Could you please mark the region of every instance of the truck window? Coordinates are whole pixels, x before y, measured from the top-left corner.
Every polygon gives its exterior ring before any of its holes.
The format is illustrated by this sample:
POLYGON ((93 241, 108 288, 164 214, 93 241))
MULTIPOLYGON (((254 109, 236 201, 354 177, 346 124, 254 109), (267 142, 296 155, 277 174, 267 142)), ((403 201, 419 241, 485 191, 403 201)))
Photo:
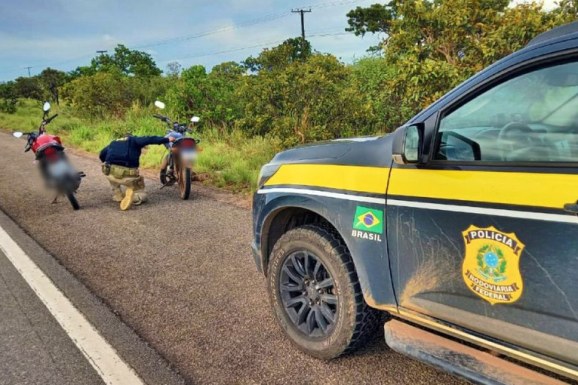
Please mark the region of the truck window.
POLYGON ((573 62, 539 69, 506 81, 494 87, 457 108, 442 118, 437 136, 437 147, 434 159, 452 161, 523 162, 576 162, 578 158, 578 63, 573 62), (472 149, 473 144, 481 148, 477 157, 472 149))

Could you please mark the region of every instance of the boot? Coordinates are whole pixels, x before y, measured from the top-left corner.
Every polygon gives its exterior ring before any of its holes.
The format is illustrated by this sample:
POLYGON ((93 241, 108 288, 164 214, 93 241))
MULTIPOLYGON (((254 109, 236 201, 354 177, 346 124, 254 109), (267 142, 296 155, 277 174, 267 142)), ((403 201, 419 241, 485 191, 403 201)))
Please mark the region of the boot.
POLYGON ((120 208, 123 212, 124 211, 128 210, 132 205, 133 204, 134 190, 132 187, 127 187, 124 197, 120 203, 120 208))

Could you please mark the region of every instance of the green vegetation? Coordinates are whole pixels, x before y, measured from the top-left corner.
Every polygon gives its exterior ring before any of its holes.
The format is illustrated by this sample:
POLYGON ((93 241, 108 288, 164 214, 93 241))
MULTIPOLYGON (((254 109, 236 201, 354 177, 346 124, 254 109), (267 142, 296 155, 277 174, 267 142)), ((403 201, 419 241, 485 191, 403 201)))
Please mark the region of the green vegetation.
MULTIPOLYGON (((578 0, 561 0, 553 10, 545 11, 540 3, 511 4, 510 0, 393 0, 388 2, 354 9, 347 14, 350 32, 360 36, 370 33, 378 33, 385 37, 380 45, 369 48, 372 55, 348 66, 332 55, 315 51, 308 41, 296 37, 240 63, 225 62, 210 69, 196 65, 183 69, 179 63, 170 63, 164 76, 148 54, 119 45, 112 55, 99 55, 88 65, 67 73, 49 68, 36 77, 18 79, 0 85, 0 126, 29 131, 38 123, 41 100, 54 100, 61 115, 53 125, 70 145, 95 153, 112 139, 130 131, 137 135, 164 134, 163 124, 153 118, 152 102, 159 98, 167 103, 167 114, 183 122, 196 114, 202 118, 198 133, 204 150, 199 159, 198 170, 207 175, 210 183, 237 191, 251 191, 260 167, 282 148, 313 141, 390 132, 472 74, 523 46, 539 33, 575 19, 578 11, 578 0)), ((143 166, 157 168, 162 155, 163 148, 150 148, 143 158, 143 166)))
MULTIPOLYGON (((248 137, 239 130, 224 133, 214 128, 192 136, 201 138, 200 148, 202 149, 196 171, 200 174, 212 185, 241 193, 253 192, 261 165, 266 163, 282 148, 279 140, 259 137, 248 137)), ((71 147, 96 154, 112 140, 121 136, 128 131, 136 135, 164 135, 165 127, 160 121, 152 117, 154 110, 136 107, 127 112, 123 119, 107 119, 103 121, 89 121, 71 116, 74 109, 68 106, 54 106, 51 112, 60 114, 49 126, 49 131, 60 136, 67 147, 71 147)), ((9 127, 14 131, 32 131, 37 129, 42 117, 41 102, 23 98, 18 101, 16 114, 0 112, 0 127, 9 127)), ((162 158, 166 151, 164 146, 150 146, 142 156, 141 163, 143 167, 158 170, 162 158)))

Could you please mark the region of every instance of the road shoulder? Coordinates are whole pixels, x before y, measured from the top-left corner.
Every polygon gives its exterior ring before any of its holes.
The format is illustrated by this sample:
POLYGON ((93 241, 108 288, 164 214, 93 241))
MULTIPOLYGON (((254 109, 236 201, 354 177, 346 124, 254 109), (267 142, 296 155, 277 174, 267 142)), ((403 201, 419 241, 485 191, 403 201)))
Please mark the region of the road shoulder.
MULTIPOLYGON (((115 349, 125 362, 135 370, 146 384, 183 384, 184 380, 178 375, 162 357, 145 342, 102 302, 19 227, 5 214, 0 211, 0 225, 20 247, 99 332, 115 349)), ((75 357, 69 357, 72 361, 78 363, 77 367, 86 372, 87 377, 91 375, 75 357)), ((71 372, 64 375, 73 375, 71 372)), ((52 319, 51 323, 56 321, 52 319)))

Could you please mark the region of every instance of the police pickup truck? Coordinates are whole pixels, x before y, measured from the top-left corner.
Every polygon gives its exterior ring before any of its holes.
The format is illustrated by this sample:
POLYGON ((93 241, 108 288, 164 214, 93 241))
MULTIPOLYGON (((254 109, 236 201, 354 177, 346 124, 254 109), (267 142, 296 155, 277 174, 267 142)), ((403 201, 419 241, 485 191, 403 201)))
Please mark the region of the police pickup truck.
POLYGON ((385 321, 385 339, 390 348, 479 383, 557 383, 578 378, 578 22, 541 34, 522 49, 467 80, 388 136, 317 143, 280 152, 262 169, 253 207, 254 231, 253 252, 258 269, 266 275, 271 307, 283 331, 297 347, 315 357, 329 359, 354 350, 385 321))

